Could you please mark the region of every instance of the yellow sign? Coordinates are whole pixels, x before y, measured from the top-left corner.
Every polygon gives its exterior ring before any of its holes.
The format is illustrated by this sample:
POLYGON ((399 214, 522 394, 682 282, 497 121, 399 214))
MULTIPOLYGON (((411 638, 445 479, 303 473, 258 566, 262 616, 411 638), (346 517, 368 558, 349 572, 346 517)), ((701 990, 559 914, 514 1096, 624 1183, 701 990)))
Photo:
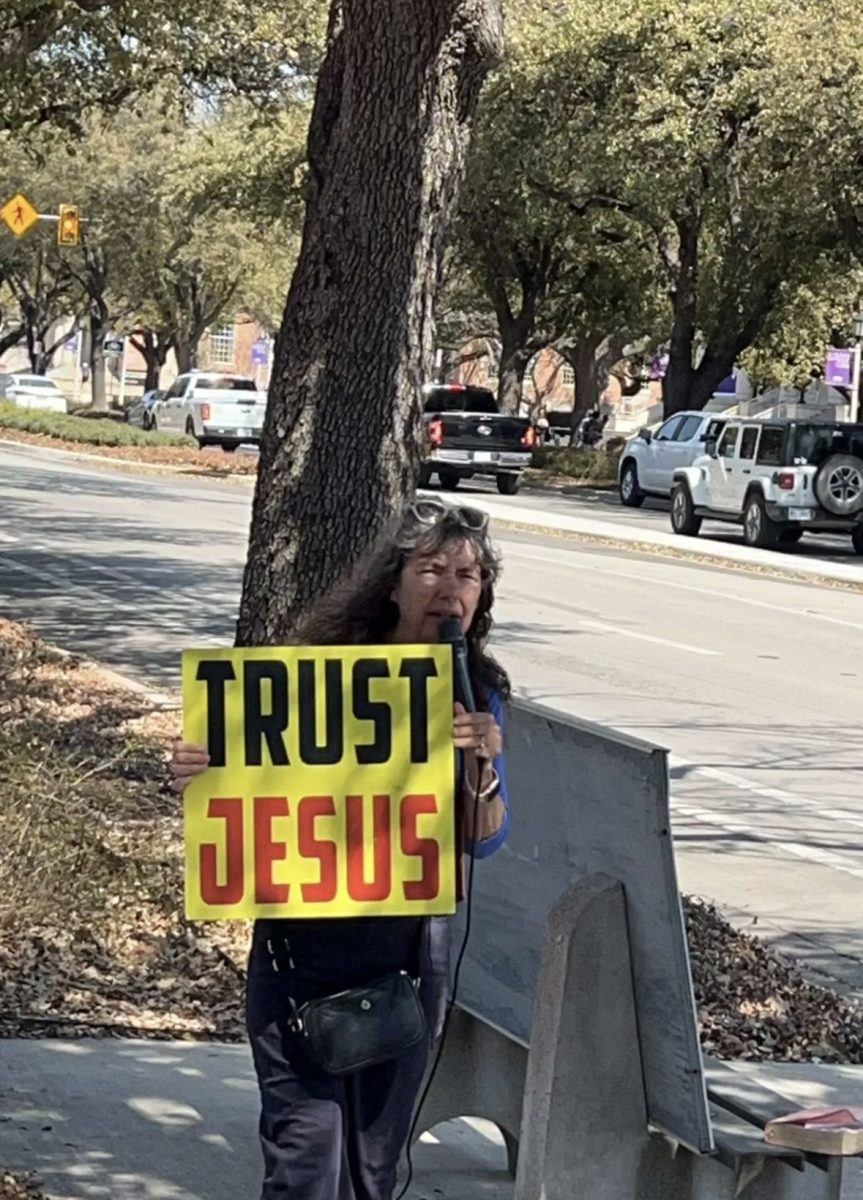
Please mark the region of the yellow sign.
POLYGON ((185 792, 186 914, 191 919, 428 915, 453 913, 456 899, 452 651, 448 645, 419 646, 226 649, 186 651, 183 656, 184 739, 207 745, 211 766, 191 783, 185 792))
POLYGON ((62 204, 59 209, 57 241, 60 246, 76 246, 79 242, 80 219, 78 206, 69 204, 62 204))
POLYGON ((27 232, 39 219, 38 212, 24 195, 17 193, 0 210, 0 216, 14 235, 21 236, 27 232))

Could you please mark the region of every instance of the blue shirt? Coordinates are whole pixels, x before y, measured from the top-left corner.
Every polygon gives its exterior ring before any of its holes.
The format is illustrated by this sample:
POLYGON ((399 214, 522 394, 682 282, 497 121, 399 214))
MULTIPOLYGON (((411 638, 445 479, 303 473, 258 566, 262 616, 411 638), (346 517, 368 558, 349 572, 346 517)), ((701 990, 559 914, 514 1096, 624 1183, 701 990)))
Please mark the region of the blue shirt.
MULTIPOLYGON (((503 753, 495 756, 492 765, 499 778, 500 786, 500 795, 505 807, 504 821, 500 829, 490 837, 482 841, 469 843, 466 849, 473 858, 480 859, 488 857, 501 848, 508 836, 511 822, 508 792, 503 753)), ((497 691, 490 691, 488 698, 488 710, 493 715, 498 726, 503 730, 504 724, 504 715, 503 704, 497 691)), ((465 801, 470 804, 470 798, 465 801)))

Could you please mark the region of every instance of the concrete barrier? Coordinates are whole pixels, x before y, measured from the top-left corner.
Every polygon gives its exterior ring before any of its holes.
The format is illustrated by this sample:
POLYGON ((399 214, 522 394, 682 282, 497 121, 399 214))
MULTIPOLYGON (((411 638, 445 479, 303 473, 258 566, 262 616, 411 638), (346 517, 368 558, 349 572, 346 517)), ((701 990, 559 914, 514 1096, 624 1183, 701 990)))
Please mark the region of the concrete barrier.
POLYGON ((840 1200, 841 1162, 812 1162, 797 1152, 766 1146, 757 1127, 716 1104, 708 1108, 667 814, 667 764, 665 752, 531 705, 515 705, 507 741, 514 832, 508 849, 477 868, 472 931, 464 963, 464 980, 435 1076, 417 1123, 417 1134, 458 1115, 480 1117, 495 1122, 505 1137, 510 1171, 516 1175, 515 1200, 734 1200, 745 1192, 746 1200, 840 1200))

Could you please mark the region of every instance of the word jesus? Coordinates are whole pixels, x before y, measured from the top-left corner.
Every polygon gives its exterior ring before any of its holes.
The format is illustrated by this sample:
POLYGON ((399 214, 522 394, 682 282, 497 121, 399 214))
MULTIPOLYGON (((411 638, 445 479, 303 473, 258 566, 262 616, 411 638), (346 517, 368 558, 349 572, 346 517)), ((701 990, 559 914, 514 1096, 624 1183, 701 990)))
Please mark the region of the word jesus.
POLYGON ((394 857, 401 856, 398 887, 405 901, 432 901, 440 892, 440 845, 436 839, 420 836, 420 819, 439 813, 436 797, 428 794, 403 796, 373 795, 369 820, 368 803, 361 795, 349 795, 336 802, 332 795, 307 795, 294 802, 288 796, 256 796, 248 806, 240 797, 209 799, 207 820, 222 823, 217 841, 203 841, 199 847, 199 883, 201 900, 209 906, 237 906, 247 900, 247 889, 253 889, 255 904, 288 905, 296 886, 306 907, 331 903, 343 888, 352 902, 363 903, 388 901, 394 893, 394 857), (252 874, 246 872, 247 850, 251 841, 254 868, 252 874))

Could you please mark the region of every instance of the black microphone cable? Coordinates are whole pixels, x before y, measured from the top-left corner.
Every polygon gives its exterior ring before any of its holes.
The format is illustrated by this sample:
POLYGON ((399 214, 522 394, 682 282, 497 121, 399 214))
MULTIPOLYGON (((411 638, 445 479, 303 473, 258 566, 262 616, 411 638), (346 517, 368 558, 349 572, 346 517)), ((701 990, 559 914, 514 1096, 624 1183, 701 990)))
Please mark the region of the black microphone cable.
MULTIPOLYGON (((460 973, 467 947, 471 929, 473 886, 476 857, 472 852, 469 866, 466 905, 465 929, 454 972, 452 990, 443 1022, 441 1034, 432 1067, 418 1103, 407 1140, 406 1154, 408 1170, 406 1181, 394 1200, 403 1200, 413 1181, 412 1145, 421 1113, 441 1061, 451 1016, 456 1003, 460 973)), ((479 767, 473 805, 473 820, 472 824, 475 849, 478 816, 482 792, 482 760, 478 760, 479 767)))

